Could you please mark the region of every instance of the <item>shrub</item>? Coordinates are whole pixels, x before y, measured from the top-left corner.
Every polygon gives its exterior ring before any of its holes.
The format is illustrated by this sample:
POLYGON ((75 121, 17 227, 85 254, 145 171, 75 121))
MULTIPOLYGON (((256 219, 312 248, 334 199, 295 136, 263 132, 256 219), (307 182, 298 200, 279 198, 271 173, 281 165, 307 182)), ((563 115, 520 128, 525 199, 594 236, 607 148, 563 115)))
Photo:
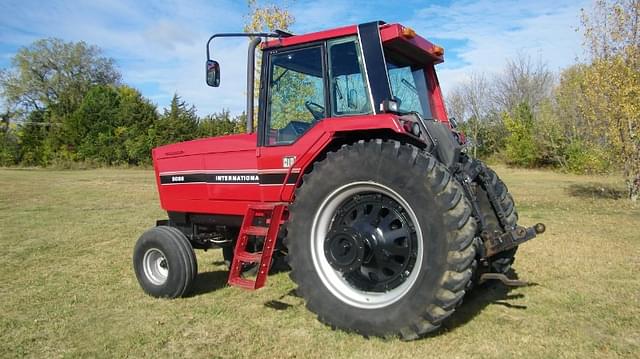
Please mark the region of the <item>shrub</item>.
POLYGON ((575 173, 582 174, 605 173, 610 169, 610 164, 604 150, 598 148, 594 146, 590 146, 583 142, 578 140, 576 140, 569 144, 566 149, 566 167, 568 171, 575 173))
POLYGON ((533 129, 534 127, 533 115, 528 105, 523 103, 516 107, 513 115, 505 112, 503 115, 503 120, 506 128, 510 135, 506 138, 505 155, 507 164, 525 167, 532 167, 536 162, 538 158, 538 150, 535 142, 533 129))

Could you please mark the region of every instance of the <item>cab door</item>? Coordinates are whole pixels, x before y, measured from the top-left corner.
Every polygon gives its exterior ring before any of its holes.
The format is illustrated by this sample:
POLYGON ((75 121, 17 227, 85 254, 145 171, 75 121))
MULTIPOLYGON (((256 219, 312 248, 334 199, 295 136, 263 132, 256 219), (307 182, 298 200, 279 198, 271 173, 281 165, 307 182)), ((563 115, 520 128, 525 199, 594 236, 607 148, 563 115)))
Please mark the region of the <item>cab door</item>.
POLYGON ((303 141, 304 134, 326 117, 327 102, 325 95, 324 43, 315 43, 300 47, 272 50, 267 54, 267 72, 263 78, 265 84, 260 109, 260 135, 258 165, 261 175, 261 188, 264 201, 280 201, 283 187, 295 185, 300 169, 294 164, 304 152, 311 139, 307 138, 303 141))
POLYGON ((309 44, 299 47, 274 50, 267 53, 262 79, 263 87, 261 93, 259 147, 258 166, 261 173, 261 189, 264 201, 287 201, 302 171, 301 165, 309 160, 315 146, 322 146, 331 134, 324 133, 321 124, 325 121, 339 120, 339 117, 371 113, 370 98, 363 72, 361 52, 355 36, 309 44))

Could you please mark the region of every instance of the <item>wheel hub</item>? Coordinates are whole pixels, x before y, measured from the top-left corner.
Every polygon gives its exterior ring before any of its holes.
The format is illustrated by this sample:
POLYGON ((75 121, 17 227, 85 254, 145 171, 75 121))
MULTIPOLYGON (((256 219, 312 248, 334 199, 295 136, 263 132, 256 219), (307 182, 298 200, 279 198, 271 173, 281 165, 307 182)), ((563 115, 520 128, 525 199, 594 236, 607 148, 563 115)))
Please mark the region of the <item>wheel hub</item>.
POLYGON ((155 285, 161 285, 165 283, 168 277, 169 269, 166 257, 163 252, 155 248, 151 248, 144 254, 143 261, 143 270, 145 275, 149 281, 155 285))
POLYGON ((361 233, 350 227, 341 226, 330 231, 326 239, 324 248, 326 257, 330 265, 336 270, 343 273, 348 273, 360 268, 365 258, 365 250, 366 242, 361 233))
POLYGON ((332 225, 325 239, 324 250, 326 259, 333 269, 341 273, 346 281, 359 290, 375 292, 384 292, 400 286, 408 277, 415 264, 417 247, 415 228, 403 207, 394 199, 379 193, 360 193, 349 198, 340 205, 335 213, 332 225))

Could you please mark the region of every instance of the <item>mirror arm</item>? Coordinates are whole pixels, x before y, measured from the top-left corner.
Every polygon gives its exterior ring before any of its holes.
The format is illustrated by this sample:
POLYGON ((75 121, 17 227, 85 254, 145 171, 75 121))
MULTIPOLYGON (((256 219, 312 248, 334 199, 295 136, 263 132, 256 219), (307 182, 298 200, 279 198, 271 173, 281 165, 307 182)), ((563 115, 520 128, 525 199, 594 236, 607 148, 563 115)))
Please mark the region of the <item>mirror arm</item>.
POLYGON ((207 60, 211 60, 210 53, 210 44, 214 38, 225 37, 254 37, 277 38, 281 38, 285 36, 275 33, 219 33, 211 36, 208 40, 206 44, 206 50, 207 60))
POLYGON ((211 55, 210 46, 213 39, 220 37, 248 37, 252 38, 249 45, 248 54, 247 79, 247 107, 246 111, 247 119, 247 133, 253 133, 254 92, 255 64, 255 50, 257 46, 261 41, 261 38, 280 38, 291 36, 290 34, 282 32, 278 33, 221 33, 212 35, 208 40, 206 44, 206 49, 207 61, 211 60, 211 55))

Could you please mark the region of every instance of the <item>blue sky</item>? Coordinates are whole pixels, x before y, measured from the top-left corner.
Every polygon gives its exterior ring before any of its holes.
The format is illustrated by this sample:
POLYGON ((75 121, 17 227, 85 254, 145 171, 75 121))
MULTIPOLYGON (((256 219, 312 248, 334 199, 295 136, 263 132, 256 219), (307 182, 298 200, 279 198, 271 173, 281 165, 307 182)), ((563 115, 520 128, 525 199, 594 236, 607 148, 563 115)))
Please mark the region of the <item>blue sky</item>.
MULTIPOLYGON (((204 82, 205 41, 212 33, 241 31, 247 9, 244 1, 209 0, 167 1, 131 1, 119 0, 61 1, 3 0, 0 4, 0 68, 7 68, 16 50, 42 37, 57 37, 69 41, 83 41, 100 46, 107 56, 113 57, 122 73, 124 82, 139 89, 161 108, 167 105, 176 91, 188 102, 196 105, 200 116, 226 108, 237 114, 244 109, 245 90, 246 42, 239 40, 223 40, 216 44, 215 55, 222 68, 222 86, 216 89, 207 87, 204 82)), ((295 33, 316 31, 338 26, 377 20, 400 23, 414 28, 418 33, 446 49, 445 63, 437 67, 441 84, 446 92, 473 72, 491 74, 500 71, 506 60, 520 53, 528 54, 547 63, 552 70, 559 70, 582 57, 581 36, 575 29, 579 22, 579 10, 590 6, 590 1, 541 0, 529 1, 482 0, 474 1, 392 1, 330 0, 324 1, 290 0, 281 3, 292 11, 296 21, 291 30, 295 33)))

